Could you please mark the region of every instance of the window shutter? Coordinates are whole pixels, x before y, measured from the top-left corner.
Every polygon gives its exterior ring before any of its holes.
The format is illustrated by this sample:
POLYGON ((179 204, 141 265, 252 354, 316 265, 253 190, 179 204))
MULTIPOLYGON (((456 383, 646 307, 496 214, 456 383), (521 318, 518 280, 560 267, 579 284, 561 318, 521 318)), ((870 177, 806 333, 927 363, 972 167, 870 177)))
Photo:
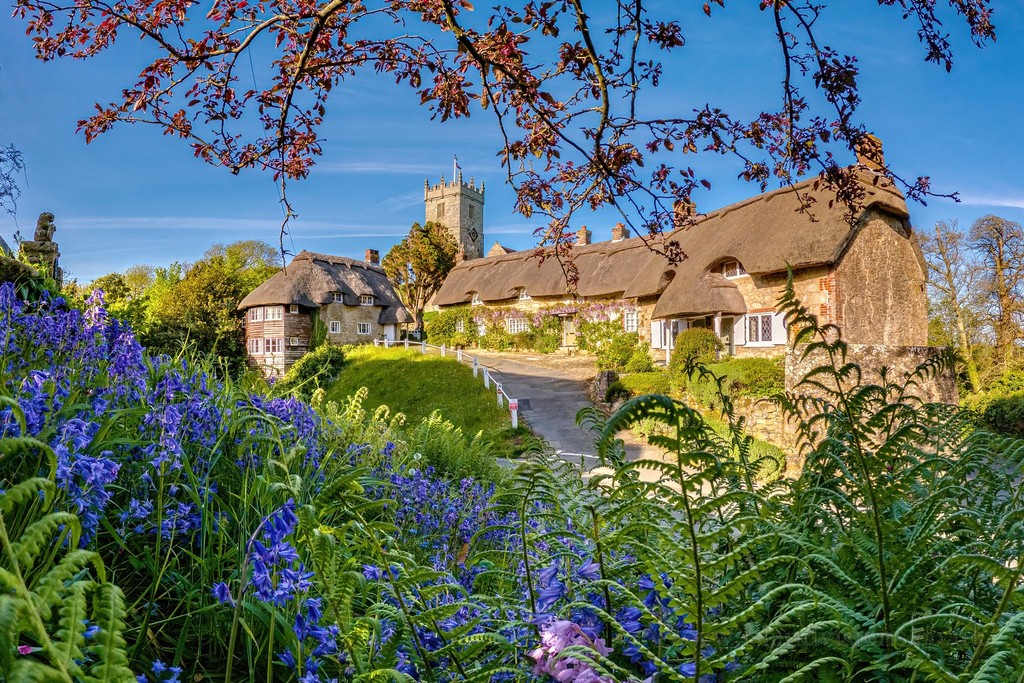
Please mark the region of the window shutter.
POLYGON ((781 345, 787 343, 787 332, 785 324, 785 313, 775 313, 773 316, 773 331, 772 340, 773 344, 781 345))
POLYGON ((652 348, 657 349, 663 348, 662 339, 663 320, 651 320, 651 344, 652 348))
POLYGON ((739 315, 734 320, 734 344, 738 346, 747 344, 748 338, 747 330, 748 328, 748 321, 746 315, 739 315))

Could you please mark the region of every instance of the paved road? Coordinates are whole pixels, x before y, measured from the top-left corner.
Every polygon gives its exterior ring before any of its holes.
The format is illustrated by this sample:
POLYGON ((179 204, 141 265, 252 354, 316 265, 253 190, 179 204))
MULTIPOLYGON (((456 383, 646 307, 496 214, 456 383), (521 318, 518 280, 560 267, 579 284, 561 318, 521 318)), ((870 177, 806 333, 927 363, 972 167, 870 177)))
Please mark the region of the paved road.
MULTIPOLYGON (((586 470, 596 465, 594 439, 576 425, 576 414, 581 408, 591 405, 586 394, 586 383, 550 367, 543 367, 499 357, 480 355, 480 362, 490 369, 508 395, 520 400, 520 418, 567 460, 579 464, 581 456, 586 470)), ((626 452, 630 460, 640 457, 656 457, 657 451, 649 446, 629 445, 626 452)))

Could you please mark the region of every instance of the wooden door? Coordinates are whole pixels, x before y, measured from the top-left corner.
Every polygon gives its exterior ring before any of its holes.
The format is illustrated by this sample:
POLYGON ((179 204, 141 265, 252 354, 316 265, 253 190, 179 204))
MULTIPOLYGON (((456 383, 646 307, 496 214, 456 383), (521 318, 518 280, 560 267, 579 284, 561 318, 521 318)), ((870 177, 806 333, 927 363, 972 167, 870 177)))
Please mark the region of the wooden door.
POLYGON ((562 347, 574 347, 577 345, 575 325, 575 319, 571 316, 562 317, 562 347))

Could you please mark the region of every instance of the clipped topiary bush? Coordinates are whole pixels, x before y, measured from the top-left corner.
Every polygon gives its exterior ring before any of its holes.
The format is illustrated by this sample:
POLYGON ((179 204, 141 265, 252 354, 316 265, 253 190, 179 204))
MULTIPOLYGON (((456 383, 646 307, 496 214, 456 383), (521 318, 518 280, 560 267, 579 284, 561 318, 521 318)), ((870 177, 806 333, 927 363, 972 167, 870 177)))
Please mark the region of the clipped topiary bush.
POLYGON ((670 380, 668 374, 662 371, 652 371, 626 375, 622 376, 618 381, 628 392, 632 396, 655 394, 668 395, 670 391, 670 380))
POLYGON ((680 332, 675 339, 675 344, 670 359, 669 368, 674 372, 680 372, 687 362, 691 360, 705 364, 713 362, 716 358, 719 351, 723 348, 721 341, 712 329, 706 328, 692 328, 680 332))
POLYGON ((339 375, 345 364, 345 353, 340 347, 329 344, 321 344, 319 347, 300 358, 288 371, 278 386, 288 392, 295 391, 298 395, 309 398, 316 389, 332 383, 339 375))

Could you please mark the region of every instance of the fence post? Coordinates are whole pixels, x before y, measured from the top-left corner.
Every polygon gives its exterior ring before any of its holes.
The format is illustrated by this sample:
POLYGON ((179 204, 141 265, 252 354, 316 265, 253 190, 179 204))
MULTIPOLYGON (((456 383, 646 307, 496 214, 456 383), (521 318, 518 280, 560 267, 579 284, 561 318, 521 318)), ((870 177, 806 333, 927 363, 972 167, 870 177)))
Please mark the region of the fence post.
POLYGON ((511 424, 513 429, 518 428, 518 399, 509 399, 509 406, 511 414, 511 424))
POLYGON ((446 357, 446 346, 443 342, 440 347, 440 353, 441 357, 446 357))
POLYGON ((503 399, 502 389, 500 383, 496 383, 496 388, 497 404, 499 408, 504 406, 503 399))
POLYGON ((409 348, 409 340, 407 335, 404 341, 405 349, 408 350, 409 348))
POLYGON ((488 371, 485 367, 483 374, 484 378, 484 382, 485 388, 490 388, 490 376, 488 371))
POLYGON ((462 348, 458 348, 457 351, 457 361, 461 364, 463 360, 462 356, 463 356, 462 348))
POLYGON ((426 342, 424 339, 421 343, 421 353, 424 355, 428 354, 427 353, 427 349, 426 342))
POLYGON ((477 357, 473 357, 473 374, 474 378, 478 377, 479 373, 479 365, 477 357))

